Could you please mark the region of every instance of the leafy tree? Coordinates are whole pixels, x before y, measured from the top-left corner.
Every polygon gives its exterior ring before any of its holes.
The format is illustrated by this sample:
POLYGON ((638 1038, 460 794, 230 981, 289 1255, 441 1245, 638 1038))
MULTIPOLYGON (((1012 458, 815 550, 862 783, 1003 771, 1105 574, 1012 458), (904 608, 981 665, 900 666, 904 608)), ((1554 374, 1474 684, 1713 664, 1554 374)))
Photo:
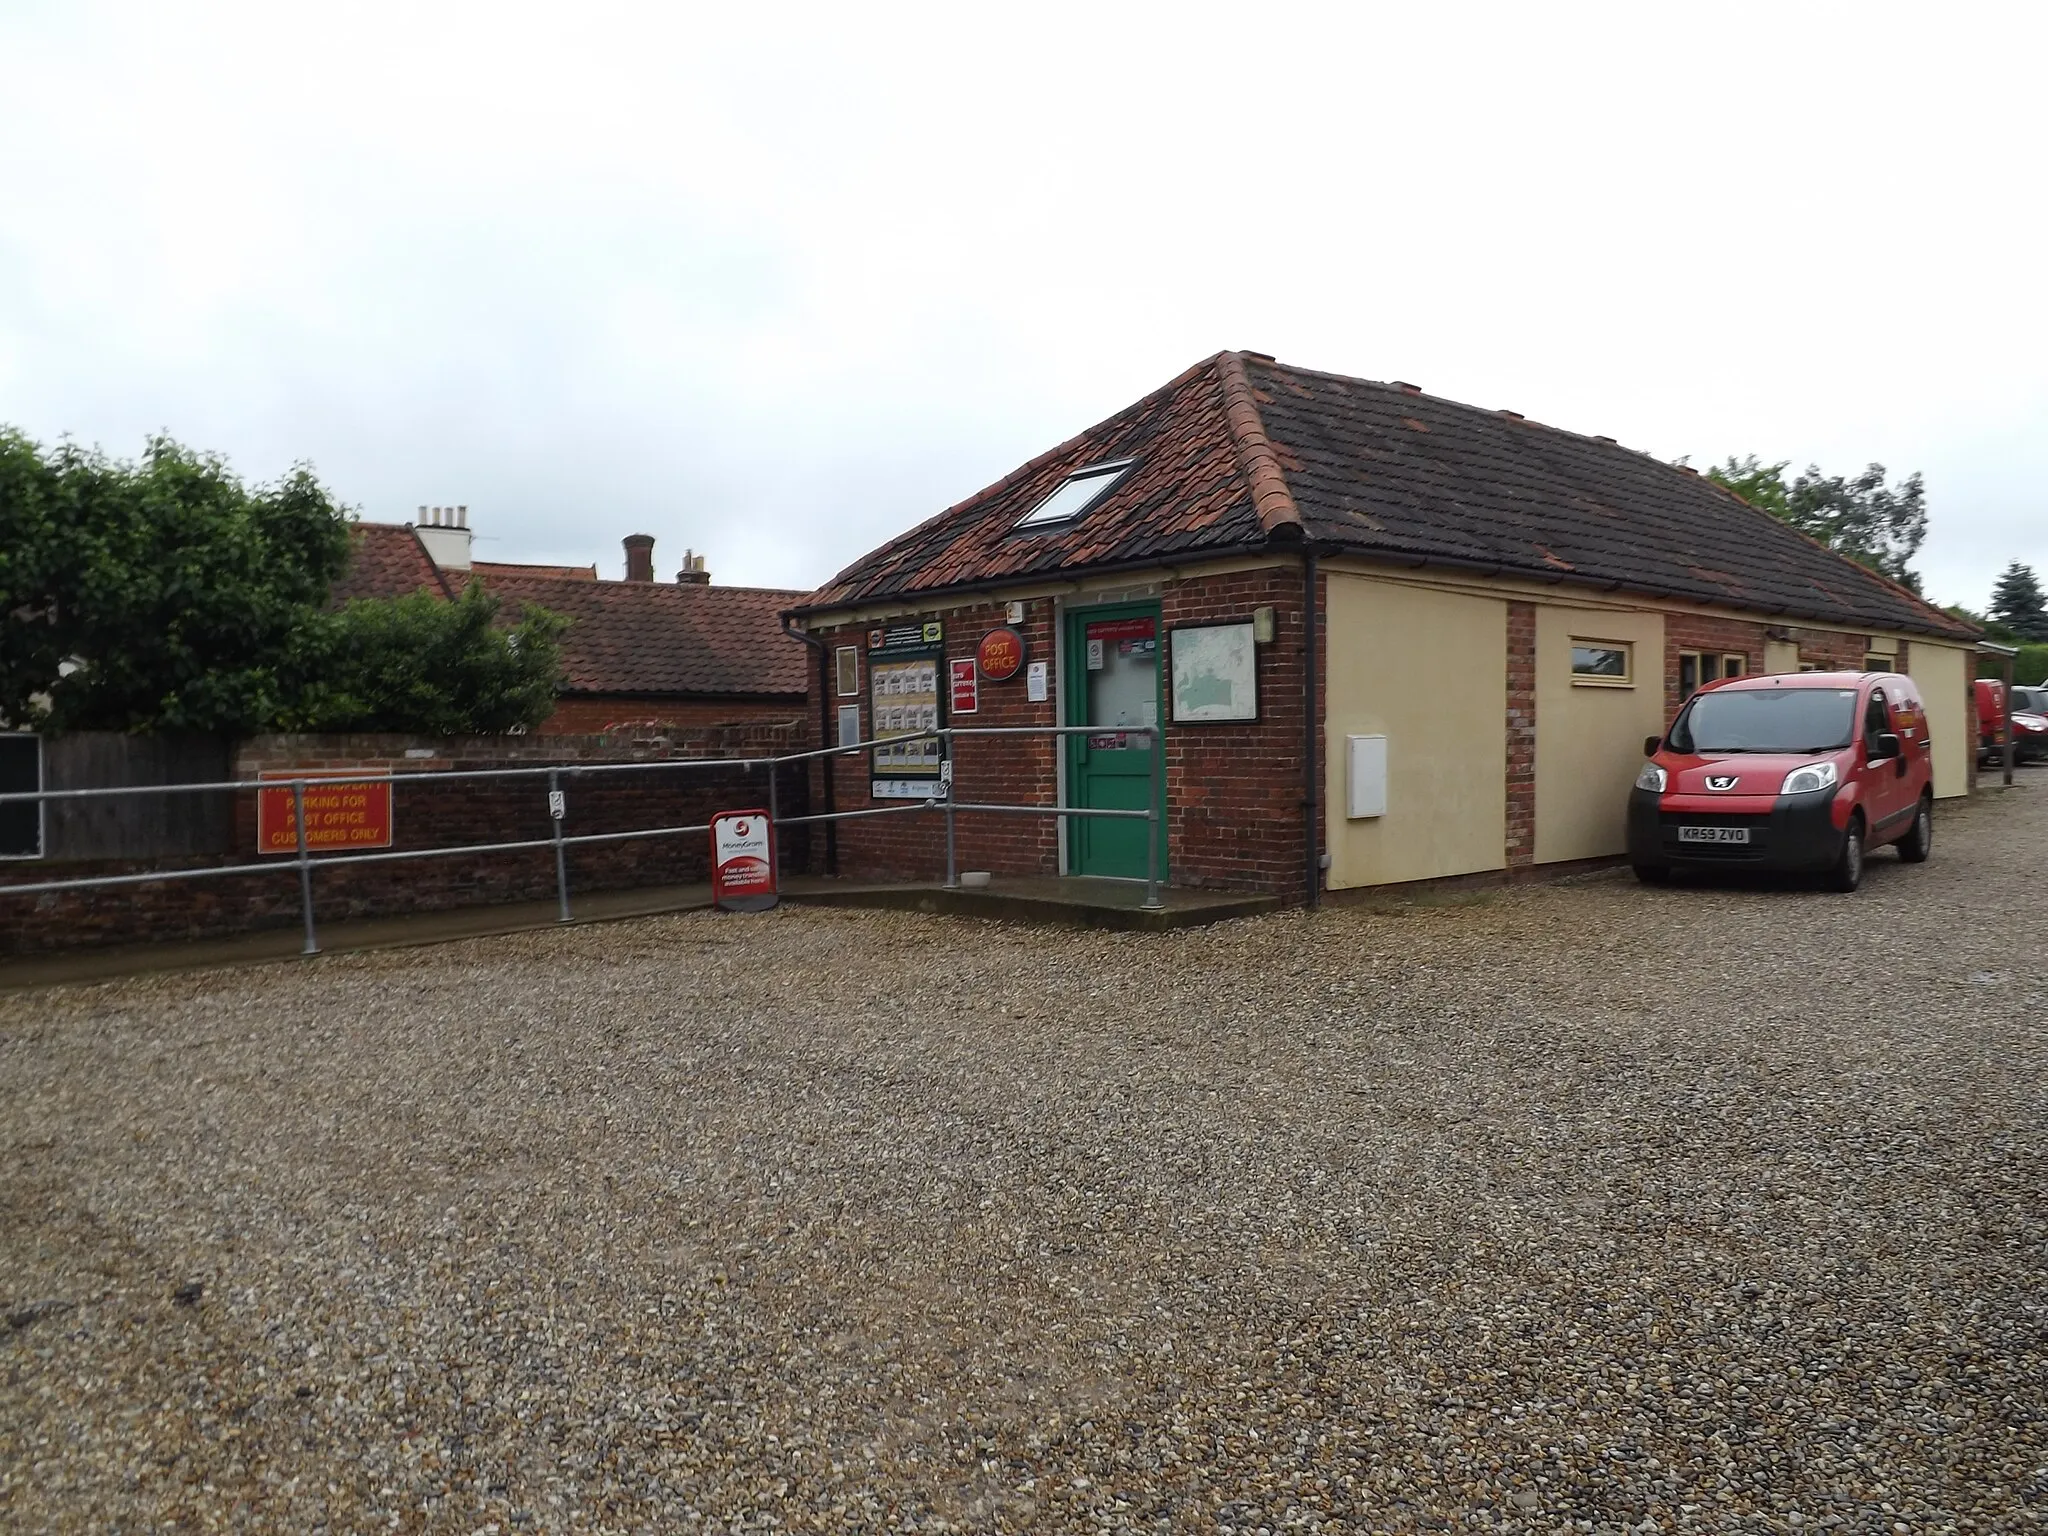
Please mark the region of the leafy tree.
POLYGON ((559 641, 568 619, 528 606, 510 626, 500 622, 500 602, 473 582, 456 602, 447 602, 424 590, 393 599, 361 599, 319 616, 302 631, 297 652, 299 692, 281 722, 289 729, 323 732, 400 731, 428 734, 496 734, 536 724, 552 712, 562 673, 559 641))
POLYGON ((0 721, 42 730, 184 730, 246 734, 287 725, 301 729, 492 733, 537 723, 553 710, 563 620, 536 610, 504 625, 496 602, 475 586, 452 605, 423 594, 325 610, 329 589, 350 558, 345 514, 304 465, 271 487, 246 488, 217 456, 196 453, 163 436, 151 439, 140 461, 124 462, 66 443, 47 451, 17 432, 0 427, 0 721))
POLYGON ((2048 601, 2032 568, 2016 560, 2008 565, 1994 586, 1989 615, 2020 641, 2048 642, 2048 601))
POLYGON ((1783 477, 1790 461, 1765 464, 1754 454, 1707 469, 1707 477, 1836 551, 1918 593, 1921 579, 1909 564, 1926 536, 1927 522, 1923 478, 1917 471, 1893 486, 1887 484, 1884 465, 1873 463, 1856 477, 1825 476, 1812 464, 1788 485, 1783 477))
POLYGON ((166 437, 152 438, 139 462, 116 461, 68 442, 46 451, 17 432, 0 428, 0 718, 48 729, 250 731, 268 725, 285 701, 280 663, 348 560, 348 538, 342 512, 303 465, 273 486, 246 488, 219 457, 190 451, 166 437))

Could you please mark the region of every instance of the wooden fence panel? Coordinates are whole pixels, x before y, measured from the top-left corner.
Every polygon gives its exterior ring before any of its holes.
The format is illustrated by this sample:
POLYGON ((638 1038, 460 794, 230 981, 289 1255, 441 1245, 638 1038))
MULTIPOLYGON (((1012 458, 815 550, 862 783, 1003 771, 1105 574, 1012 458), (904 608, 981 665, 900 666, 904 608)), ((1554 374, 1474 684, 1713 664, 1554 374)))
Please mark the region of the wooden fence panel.
MULTIPOLYGON (((46 806, 46 857, 52 859, 153 859, 225 853, 232 848, 235 792, 219 791, 50 801, 46 806)), ((58 790, 224 782, 233 779, 233 746, 224 738, 194 734, 135 736, 111 732, 80 732, 45 739, 45 789, 58 790)))

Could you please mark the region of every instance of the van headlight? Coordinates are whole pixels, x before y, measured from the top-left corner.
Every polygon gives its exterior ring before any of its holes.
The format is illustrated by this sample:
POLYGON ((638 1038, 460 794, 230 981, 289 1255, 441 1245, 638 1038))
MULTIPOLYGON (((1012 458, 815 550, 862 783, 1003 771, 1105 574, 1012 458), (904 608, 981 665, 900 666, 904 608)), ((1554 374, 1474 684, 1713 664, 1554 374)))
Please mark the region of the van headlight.
POLYGON ((1668 781, 1668 776, 1664 768, 1654 763, 1645 763, 1635 781, 1635 788, 1660 794, 1665 791, 1668 781))
POLYGON ((1780 792, 1788 795, 1819 792, 1834 787, 1839 781, 1838 770, 1832 761, 1806 765, 1792 770, 1785 779, 1780 792))

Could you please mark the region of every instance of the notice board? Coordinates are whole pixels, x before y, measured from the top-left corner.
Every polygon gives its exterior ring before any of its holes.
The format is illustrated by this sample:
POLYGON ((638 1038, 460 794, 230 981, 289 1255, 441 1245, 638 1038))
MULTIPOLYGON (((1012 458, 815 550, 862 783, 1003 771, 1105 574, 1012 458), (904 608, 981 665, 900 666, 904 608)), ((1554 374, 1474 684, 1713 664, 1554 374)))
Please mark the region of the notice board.
POLYGON ((945 757, 944 740, 934 736, 898 740, 945 725, 943 623, 931 621, 873 628, 869 631, 867 654, 871 717, 871 796, 876 799, 924 799, 938 796, 945 757))

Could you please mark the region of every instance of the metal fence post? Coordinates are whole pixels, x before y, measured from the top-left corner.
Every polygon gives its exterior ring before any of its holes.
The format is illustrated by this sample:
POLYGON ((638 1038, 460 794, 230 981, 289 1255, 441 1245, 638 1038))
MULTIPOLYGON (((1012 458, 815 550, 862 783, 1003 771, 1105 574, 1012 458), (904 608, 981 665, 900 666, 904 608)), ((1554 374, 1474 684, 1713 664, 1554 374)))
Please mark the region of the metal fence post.
POLYGON ((777 825, 779 818, 779 802, 777 778, 778 763, 773 757, 767 761, 767 789, 771 878, 779 882, 780 870, 780 852, 777 825))
POLYGON ((1160 909, 1163 905, 1160 892, 1160 847, 1164 833, 1165 769, 1163 729, 1156 724, 1150 731, 1152 758, 1152 792, 1147 814, 1148 858, 1147 890, 1144 905, 1145 909, 1160 909))
POLYGON ((558 769, 551 769, 549 773, 548 807, 552 825, 558 894, 558 922, 566 923, 572 922, 566 865, 566 849, 564 841, 564 825, 567 805, 560 789, 560 774, 558 769))
POLYGON ((946 752, 942 761, 941 784, 945 799, 944 811, 946 836, 947 860, 945 887, 953 890, 959 887, 957 864, 955 789, 952 777, 953 757, 950 737, 941 737, 946 752))
POLYGON ((305 783, 304 779, 294 779, 293 784, 294 814, 298 870, 301 893, 304 934, 303 955, 319 954, 312 899, 310 864, 306 835, 304 799, 305 783))

